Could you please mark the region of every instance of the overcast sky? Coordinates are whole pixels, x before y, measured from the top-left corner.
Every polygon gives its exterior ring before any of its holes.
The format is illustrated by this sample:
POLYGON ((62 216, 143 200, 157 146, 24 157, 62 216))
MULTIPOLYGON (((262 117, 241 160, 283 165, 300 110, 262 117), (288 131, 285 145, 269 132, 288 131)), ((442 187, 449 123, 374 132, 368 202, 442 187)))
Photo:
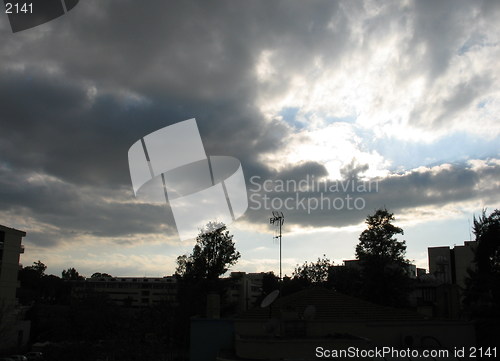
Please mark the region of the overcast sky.
POLYGON ((207 155, 228 155, 240 159, 247 184, 250 208, 244 216, 229 226, 242 257, 233 270, 278 272, 278 245, 273 241, 274 229, 269 224, 271 209, 263 209, 263 195, 276 200, 273 205, 298 196, 308 199, 359 197, 357 208, 305 210, 299 206, 284 208, 283 268, 290 275, 296 264, 314 260, 324 254, 336 263, 352 258, 365 217, 383 205, 396 214, 396 224, 404 229, 408 258, 427 268, 427 247, 460 244, 470 237, 469 221, 483 209, 499 208, 500 200, 500 22, 500 3, 496 1, 181 1, 121 1, 84 0, 66 15, 38 27, 13 34, 6 15, 0 16, 0 224, 26 231, 24 266, 40 259, 54 275, 71 266, 88 276, 97 271, 119 276, 162 276, 174 273, 176 256, 190 251, 195 241, 180 241, 169 208, 141 202, 134 197, 128 165, 127 151, 136 140, 158 129, 191 118, 196 118, 207 155), (326 185, 377 184, 376 190, 299 191, 276 188, 280 181, 311 179, 326 185))

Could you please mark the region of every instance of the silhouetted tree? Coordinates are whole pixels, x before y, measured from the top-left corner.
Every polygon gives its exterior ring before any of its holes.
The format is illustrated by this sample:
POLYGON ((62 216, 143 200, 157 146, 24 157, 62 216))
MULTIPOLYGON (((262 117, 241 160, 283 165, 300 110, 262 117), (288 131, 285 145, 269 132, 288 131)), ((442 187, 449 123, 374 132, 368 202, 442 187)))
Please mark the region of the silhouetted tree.
POLYGON ((17 292, 17 296, 22 304, 29 304, 43 297, 45 286, 43 279, 46 275, 45 276, 45 271, 47 267, 40 261, 34 262, 32 266, 23 267, 18 273, 18 278, 20 282, 20 287, 17 292))
POLYGON ((197 237, 196 243, 191 254, 178 256, 176 274, 179 279, 178 286, 178 293, 179 307, 176 311, 177 340, 181 345, 186 346, 189 340, 189 317, 204 315, 206 311, 206 302, 208 293, 218 293, 221 297, 221 311, 226 308, 224 295, 229 283, 218 277, 225 273, 229 267, 235 264, 240 257, 240 253, 236 251, 232 236, 224 224, 210 221, 197 237))
POLYGON ((482 215, 477 219, 474 217, 474 223, 473 230, 478 244, 475 253, 475 261, 478 273, 482 273, 486 274, 491 273, 500 273, 500 210, 497 209, 488 216, 487 217, 484 209, 482 215))
POLYGON ((78 271, 74 268, 68 268, 67 270, 63 270, 62 273, 62 277, 60 277, 64 280, 84 280, 84 277, 80 275, 78 271))
POLYGON ((42 278, 45 274, 45 272, 47 268, 47 266, 39 260, 37 262, 33 262, 33 265, 31 266, 26 267, 26 269, 35 272, 36 275, 40 278, 42 278))
POLYGON ((477 322, 478 329, 476 330, 478 337, 478 342, 483 345, 489 345, 500 338, 500 333, 499 320, 500 318, 500 210, 497 209, 487 217, 485 209, 478 218, 474 217, 473 226, 473 230, 477 243, 474 252, 474 267, 468 271, 468 277, 466 280, 466 287, 464 291, 464 305, 467 312, 471 317, 482 321, 477 322))
POLYGON ((375 215, 369 215, 366 220, 367 229, 362 232, 359 238, 359 243, 356 247, 356 255, 359 260, 363 261, 371 258, 380 260, 389 263, 402 264, 406 262, 404 257, 406 250, 405 241, 398 241, 394 236, 398 234, 404 234, 402 229, 393 225, 392 222, 395 220, 394 215, 384 208, 376 210, 375 215))
POLYGON ((360 262, 361 268, 361 281, 362 283, 361 296, 366 299, 381 304, 393 306, 406 306, 410 280, 407 274, 407 267, 408 261, 404 258, 406 250, 405 241, 399 241, 394 236, 398 234, 403 234, 403 230, 391 223, 395 220, 393 213, 390 213, 386 208, 376 210, 373 215, 369 215, 366 220, 367 228, 361 234, 359 238, 359 243, 356 247, 356 255, 360 262))
POLYGON ((197 241, 190 256, 182 255, 177 258, 177 268, 176 273, 182 277, 197 279, 215 280, 226 272, 230 266, 234 265, 241 256, 239 252, 235 250, 235 245, 233 241, 233 235, 230 235, 226 227, 223 223, 213 222, 209 222, 197 237, 197 241))
POLYGON ((114 277, 106 273, 95 272, 97 273, 93 273, 91 276, 92 279, 99 278, 112 278, 114 277))
POLYGON ((328 272, 330 268, 334 265, 324 254, 322 259, 320 258, 315 262, 308 263, 307 261, 301 266, 297 265, 297 266, 292 274, 293 278, 301 279, 305 281, 309 284, 318 284, 326 282, 328 278, 328 272))

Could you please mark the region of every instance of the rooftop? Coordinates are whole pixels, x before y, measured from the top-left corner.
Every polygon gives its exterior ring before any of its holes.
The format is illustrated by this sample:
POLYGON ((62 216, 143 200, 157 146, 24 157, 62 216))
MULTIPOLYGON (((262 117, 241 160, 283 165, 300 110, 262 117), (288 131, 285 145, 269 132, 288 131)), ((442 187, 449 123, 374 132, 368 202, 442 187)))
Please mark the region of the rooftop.
MULTIPOLYGON (((319 287, 314 287, 277 299, 271 306, 271 315, 277 318, 282 310, 296 312, 300 318, 303 318, 305 308, 310 305, 314 306, 315 310, 315 319, 323 321, 409 321, 425 320, 424 316, 410 311, 377 305, 363 300, 334 291, 319 287)), ((269 319, 269 307, 264 308, 258 307, 241 314, 239 319, 269 319)))

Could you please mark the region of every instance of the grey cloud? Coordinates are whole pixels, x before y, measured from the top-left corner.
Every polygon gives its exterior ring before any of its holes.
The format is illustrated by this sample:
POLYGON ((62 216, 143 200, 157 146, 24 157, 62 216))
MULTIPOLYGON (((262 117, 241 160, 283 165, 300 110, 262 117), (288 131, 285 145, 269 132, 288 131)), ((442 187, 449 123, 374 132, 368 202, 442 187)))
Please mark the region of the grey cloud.
POLYGON ((110 93, 98 94, 92 101, 88 99, 85 86, 59 77, 27 72, 8 74, 0 72, 0 105, 4 121, 0 125, 2 136, 0 147, 3 161, 22 169, 38 170, 77 184, 93 184, 101 186, 130 185, 126 155, 129 147, 138 139, 151 132, 182 120, 196 116, 207 153, 211 155, 233 154, 245 163, 254 163, 260 153, 279 148, 289 129, 280 122, 264 123, 261 115, 254 109, 243 106, 241 102, 206 103, 193 101, 190 107, 181 110, 172 102, 162 102, 158 99, 135 104, 133 99, 121 98, 119 94, 110 93))
MULTIPOLYGON (((88 232, 97 237, 122 236, 160 232, 160 227, 173 224, 170 214, 163 216, 156 206, 134 204, 126 155, 129 147, 142 136, 173 123, 196 116, 207 155, 233 155, 241 160, 247 180, 255 174, 267 179, 299 179, 307 175, 325 176, 323 165, 311 162, 288 168, 279 174, 259 158, 262 153, 279 151, 292 129, 278 121, 267 122, 255 104, 261 92, 271 95, 286 91, 293 73, 303 74, 319 57, 327 68, 333 68, 357 51, 363 51, 368 62, 372 51, 391 29, 409 28, 411 39, 400 52, 411 57, 417 44, 426 44, 426 61, 401 70, 401 77, 425 73, 429 82, 444 72, 461 39, 466 39, 476 16, 494 22, 499 3, 489 2, 459 6, 454 2, 413 2, 402 14, 399 2, 388 3, 379 14, 361 22, 363 34, 359 37, 357 21, 367 12, 365 3, 318 1, 313 3, 300 1, 207 2, 203 1, 164 2, 111 1, 87 0, 64 17, 29 31, 14 34, 0 24, 0 179, 0 203, 3 209, 70 232, 88 232), (267 84, 259 84, 255 72, 256 61, 263 50, 273 50, 272 61, 278 72, 267 84), (30 183, 26 180, 35 173, 48 177, 44 185, 30 183)), ((367 210, 348 212, 317 212, 309 216, 297 211, 288 216, 291 223, 314 226, 355 224, 364 218, 370 207, 375 208, 384 204, 396 211, 419 205, 433 205, 493 195, 475 190, 474 185, 488 172, 476 173, 469 168, 456 166, 450 171, 442 171, 437 174, 411 174, 381 180, 379 193, 367 195, 367 210)), ((442 107, 457 110, 487 85, 478 78, 477 88, 465 83, 442 107)), ((247 220, 259 223, 267 219, 267 212, 248 211, 247 220)), ((346 177, 361 173, 365 168, 354 164, 344 172, 346 177)), ((55 245, 58 241, 40 236, 40 244, 55 245)), ((489 171, 498 174, 498 166, 489 171)))
POLYGON ((340 173, 343 179, 359 179, 359 175, 361 175, 361 174, 369 169, 369 165, 367 164, 358 164, 356 159, 352 159, 352 161, 351 162, 340 169, 340 173))
POLYGON ((359 191, 358 184, 364 184, 355 178, 347 178, 338 183, 331 181, 324 183, 311 175, 307 178, 309 185, 315 182, 315 189, 301 190, 300 183, 287 183, 287 178, 279 176, 268 182, 267 191, 254 185, 249 189, 250 208, 246 215, 247 221, 258 223, 266 222, 271 210, 282 210, 287 218, 287 224, 292 224, 310 227, 320 227, 327 226, 338 227, 358 224, 364 220, 367 215, 376 209, 385 206, 395 213, 405 213, 417 207, 438 207, 473 200, 482 200, 484 204, 500 203, 500 190, 496 181, 500 176, 500 166, 491 162, 487 167, 475 169, 465 164, 456 164, 441 168, 437 167, 423 171, 414 171, 403 174, 393 174, 387 177, 371 180, 371 190, 370 183, 365 183, 365 191, 359 191), (355 209, 355 198, 362 198, 364 202, 359 201, 358 205, 363 205, 363 209, 355 209), (306 199, 297 207, 297 197, 306 199), (272 209, 273 199, 277 199, 274 204, 283 208, 272 209), (284 204, 287 197, 292 207, 288 208, 284 204), (310 202, 312 209, 308 214, 308 202, 310 202), (283 186, 276 180, 283 180, 283 186), (351 210, 347 207, 350 201, 351 210), (266 202, 263 197, 269 197, 266 202), (268 209, 263 209, 267 203, 268 209), (352 197, 349 202, 347 197, 352 197))
POLYGON ((51 234, 51 226, 61 230, 58 237, 40 238, 42 244, 53 245, 72 233, 77 234, 86 234, 98 237, 109 237, 132 236, 139 234, 164 233, 168 235, 175 235, 173 216, 167 207, 136 203, 132 202, 133 198, 128 196, 129 192, 122 189, 113 190, 85 187, 63 182, 47 175, 34 172, 14 172, 1 167, 0 172, 0 198, 2 206, 2 211, 11 213, 21 217, 31 218, 42 224, 50 225, 45 231, 51 234))
POLYGON ((483 75, 484 76, 477 76, 466 83, 462 82, 453 89, 453 94, 443 102, 443 107, 446 113, 438 119, 438 121, 442 119, 446 116, 451 118, 460 111, 469 107, 475 100, 479 100, 486 93, 488 88, 493 84, 493 80, 483 75))
POLYGON ((300 163, 292 167, 286 168, 274 176, 278 179, 282 179, 286 180, 288 179, 292 180, 299 181, 307 176, 313 176, 318 179, 328 176, 328 173, 326 169, 323 165, 316 162, 308 161, 309 162, 300 163))

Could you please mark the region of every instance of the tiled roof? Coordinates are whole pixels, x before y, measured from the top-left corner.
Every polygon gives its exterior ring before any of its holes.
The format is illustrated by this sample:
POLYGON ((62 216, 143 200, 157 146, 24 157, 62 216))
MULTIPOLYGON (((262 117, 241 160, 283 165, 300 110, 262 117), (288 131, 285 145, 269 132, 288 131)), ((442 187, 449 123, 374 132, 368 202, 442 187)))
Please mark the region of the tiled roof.
MULTIPOLYGON (((285 297, 278 298, 271 307, 271 317, 278 317, 283 310, 297 313, 299 318, 303 318, 304 311, 307 306, 312 305, 315 307, 315 315, 314 319, 326 321, 363 321, 367 322, 374 321, 402 321, 425 320, 424 316, 410 311, 377 305, 357 298, 342 294, 338 292, 318 287, 306 289, 285 297)), ((257 307, 243 313, 238 317, 241 319, 264 319, 269 318, 269 307, 263 308, 257 307)))

